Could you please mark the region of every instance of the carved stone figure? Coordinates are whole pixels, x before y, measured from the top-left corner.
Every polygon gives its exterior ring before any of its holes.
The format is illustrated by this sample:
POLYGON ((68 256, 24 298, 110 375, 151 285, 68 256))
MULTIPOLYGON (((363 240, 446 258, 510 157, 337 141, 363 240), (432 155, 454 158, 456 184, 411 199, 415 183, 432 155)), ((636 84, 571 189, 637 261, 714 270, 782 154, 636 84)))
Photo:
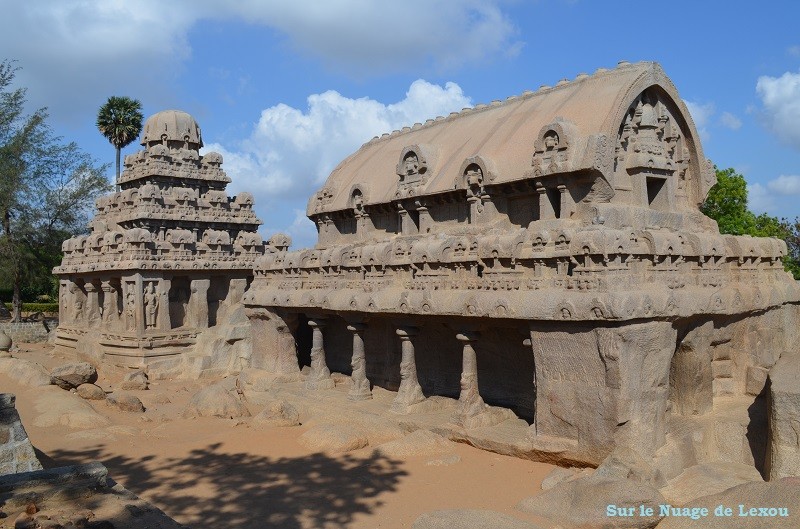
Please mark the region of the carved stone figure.
POLYGON ((144 292, 145 320, 147 329, 151 329, 156 327, 158 309, 159 305, 159 298, 155 291, 154 284, 151 282, 144 292))
POLYGON ((83 301, 80 293, 78 288, 71 284, 70 290, 72 297, 72 321, 78 321, 83 319, 83 301))
POLYGON ((137 306, 135 288, 133 285, 129 285, 127 289, 125 298, 126 314, 126 326, 128 331, 136 331, 136 310, 137 306))
POLYGON ((419 173, 419 161, 417 155, 412 152, 405 156, 404 163, 404 170, 406 177, 410 177, 419 173))

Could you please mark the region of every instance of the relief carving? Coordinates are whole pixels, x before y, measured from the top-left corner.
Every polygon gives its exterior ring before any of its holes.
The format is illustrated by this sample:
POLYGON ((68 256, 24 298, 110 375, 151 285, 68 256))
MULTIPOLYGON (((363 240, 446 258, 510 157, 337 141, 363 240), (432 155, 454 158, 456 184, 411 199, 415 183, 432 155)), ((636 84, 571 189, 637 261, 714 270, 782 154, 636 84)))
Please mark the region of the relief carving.
POLYGON ((145 323, 146 329, 154 329, 157 324, 157 318, 159 306, 159 297, 156 293, 154 283, 152 282, 145 288, 144 295, 145 317, 145 323))

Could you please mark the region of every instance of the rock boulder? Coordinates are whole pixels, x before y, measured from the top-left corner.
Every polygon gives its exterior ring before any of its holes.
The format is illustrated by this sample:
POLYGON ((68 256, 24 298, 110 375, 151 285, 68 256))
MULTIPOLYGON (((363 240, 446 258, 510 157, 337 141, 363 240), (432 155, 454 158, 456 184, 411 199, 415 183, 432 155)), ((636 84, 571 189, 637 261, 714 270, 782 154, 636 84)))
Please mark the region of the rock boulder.
POLYGON ((253 417, 252 423, 254 427, 287 426, 296 426, 300 424, 298 411, 295 407, 284 400, 270 402, 265 409, 253 417))
POLYGON ((121 389, 126 390, 148 390, 148 379, 146 374, 141 370, 137 370, 126 375, 121 385, 121 389))
POLYGON ((106 394, 104 390, 100 387, 94 384, 82 384, 77 387, 77 394, 81 397, 87 400, 102 400, 106 399, 106 394))
POLYGON ((516 507, 521 511, 545 518, 568 527, 579 527, 583 529, 645 529, 655 527, 661 517, 657 516, 660 505, 665 502, 658 490, 641 482, 625 479, 600 477, 594 476, 561 483, 536 496, 522 500, 516 507), (640 506, 653 509, 654 516, 639 516, 640 506), (613 506, 613 514, 608 510, 613 506))
POLYGON ((217 384, 200 390, 193 396, 183 414, 184 418, 199 417, 217 417, 226 418, 247 417, 251 416, 248 410, 235 393, 225 388, 224 386, 217 384))
POLYGON ((97 380, 97 372, 95 368, 87 362, 75 362, 62 365, 55 368, 51 371, 50 376, 51 383, 57 385, 63 389, 68 390, 75 388, 82 384, 93 383, 97 380))

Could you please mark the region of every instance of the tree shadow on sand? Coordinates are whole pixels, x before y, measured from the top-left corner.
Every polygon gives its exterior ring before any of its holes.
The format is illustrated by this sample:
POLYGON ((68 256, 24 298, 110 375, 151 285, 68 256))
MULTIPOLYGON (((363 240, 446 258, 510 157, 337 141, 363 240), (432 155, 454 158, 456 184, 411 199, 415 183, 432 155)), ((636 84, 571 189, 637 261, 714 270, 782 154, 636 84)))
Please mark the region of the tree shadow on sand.
POLYGON ((378 498, 381 494, 395 491, 401 478, 408 474, 399 468, 400 462, 374 454, 368 457, 355 457, 347 454, 332 458, 320 453, 297 457, 270 458, 243 453, 231 454, 220 452, 221 443, 193 450, 186 457, 167 459, 168 472, 151 471, 144 465, 156 456, 137 459, 108 454, 101 448, 78 451, 53 451, 48 456, 60 466, 100 460, 109 470, 109 475, 140 496, 148 490, 159 489, 148 496, 167 514, 196 529, 273 527, 289 529, 346 527, 358 514, 369 514, 384 503, 378 498), (201 494, 192 488, 199 486, 205 492, 201 494))

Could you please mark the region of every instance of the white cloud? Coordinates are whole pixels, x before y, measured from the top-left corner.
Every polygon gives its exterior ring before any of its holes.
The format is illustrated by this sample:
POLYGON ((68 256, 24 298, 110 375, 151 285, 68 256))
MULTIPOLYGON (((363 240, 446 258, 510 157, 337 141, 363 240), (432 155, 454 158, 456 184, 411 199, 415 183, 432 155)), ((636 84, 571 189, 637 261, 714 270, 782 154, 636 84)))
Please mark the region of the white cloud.
POLYGON ((770 191, 784 195, 800 195, 800 175, 782 175, 777 178, 767 183, 767 187, 770 191))
POLYGON ((394 70, 432 60, 437 66, 451 67, 505 52, 513 54, 520 44, 512 40, 515 30, 511 21, 500 9, 498 0, 406 0, 402 2, 365 2, 361 0, 329 0, 325 2, 311 0, 248 2, 225 2, 224 10, 219 7, 220 1, 207 0, 205 7, 221 15, 234 13, 249 22, 268 26, 283 32, 296 47, 355 71, 394 70))
POLYGON ((729 112, 723 112, 720 118, 722 125, 732 130, 737 130, 741 128, 742 124, 741 120, 733 114, 729 112))
POLYGON ((785 72, 781 77, 762 76, 757 80, 756 90, 763 104, 762 117, 767 127, 783 141, 796 148, 800 149, 800 72, 796 73, 785 72))
POLYGON ((152 0, 129 2, 122 0, 96 1, 42 0, 35 2, 5 2, 0 20, 0 47, 5 58, 18 60, 21 67, 17 80, 20 86, 28 86, 28 98, 36 107, 48 105, 52 113, 61 118, 72 118, 88 113, 92 115, 108 96, 114 94, 136 93, 145 96, 156 93, 173 79, 175 70, 191 53, 185 35, 195 19, 189 10, 175 3, 159 3, 152 0))
POLYGON ((684 102, 687 106, 700 136, 702 141, 708 141, 710 138, 710 134, 707 128, 710 122, 711 117, 715 111, 715 105, 711 103, 702 104, 698 102, 693 102, 685 99, 684 102))
POLYGON ((189 30, 200 20, 232 19, 271 28, 282 34, 297 48, 322 59, 327 65, 359 75, 424 68, 430 65, 447 68, 515 52, 522 45, 514 40, 515 27, 499 6, 503 0, 407 0, 403 2, 365 2, 361 0, 331 0, 324 2, 308 0, 280 1, 198 0, 190 6, 183 2, 163 2, 156 0, 38 0, 34 2, 4 2, 0 26, 0 46, 4 57, 18 59, 23 68, 18 77, 21 86, 29 87, 29 98, 35 106, 50 105, 52 113, 68 118, 93 113, 110 93, 134 93, 159 107, 170 104, 170 86, 181 72, 181 65, 192 53, 188 39, 189 30))
POLYGON ((760 183, 748 184, 748 209, 757 214, 765 213, 775 208, 775 204, 773 194, 764 187, 760 183))
MULTIPOLYGON (((223 155, 223 167, 233 180, 229 188, 233 193, 246 189, 255 195, 257 212, 261 218, 273 225, 274 207, 304 212, 308 197, 321 186, 336 165, 373 136, 470 106, 471 101, 456 83, 448 83, 443 87, 418 79, 409 88, 404 99, 388 105, 368 98, 351 99, 333 91, 309 96, 307 109, 297 109, 284 104, 275 105, 262 111, 258 122, 247 139, 235 146, 215 144, 208 144, 204 151, 217 151, 223 155)), ((308 236, 317 234, 312 223, 298 222, 296 215, 292 225, 277 228, 289 232, 296 231, 298 244, 308 244, 308 236)))

